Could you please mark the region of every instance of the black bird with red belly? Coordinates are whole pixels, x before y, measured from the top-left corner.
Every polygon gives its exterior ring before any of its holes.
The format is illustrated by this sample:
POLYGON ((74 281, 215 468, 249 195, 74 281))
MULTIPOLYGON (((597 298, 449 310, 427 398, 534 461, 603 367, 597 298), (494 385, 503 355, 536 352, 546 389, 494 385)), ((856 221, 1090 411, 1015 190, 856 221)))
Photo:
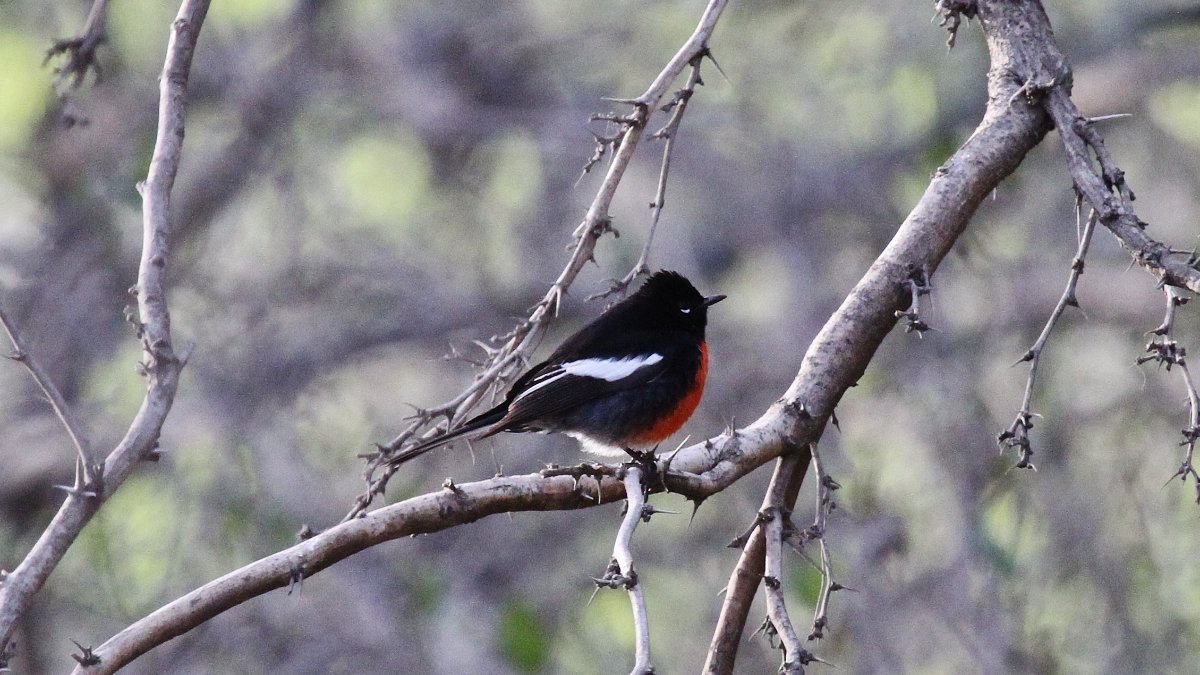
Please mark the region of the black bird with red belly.
POLYGON ((514 384, 502 403, 446 433, 403 450, 386 462, 397 466, 459 438, 483 438, 502 432, 560 432, 579 439, 586 451, 613 456, 652 448, 679 430, 699 404, 708 372, 708 353, 705 337, 708 307, 724 299, 725 295, 702 296, 685 277, 675 272, 661 271, 652 275, 637 291, 567 339, 545 360, 524 373, 514 384))

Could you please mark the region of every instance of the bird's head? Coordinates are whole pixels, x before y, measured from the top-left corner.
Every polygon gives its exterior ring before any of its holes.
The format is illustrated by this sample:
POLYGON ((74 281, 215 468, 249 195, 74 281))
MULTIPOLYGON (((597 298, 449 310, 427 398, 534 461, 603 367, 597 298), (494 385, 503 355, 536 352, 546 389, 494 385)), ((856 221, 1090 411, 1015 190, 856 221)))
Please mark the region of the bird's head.
POLYGON ((663 270, 652 275, 631 298, 646 309, 656 323, 664 327, 680 329, 703 334, 706 324, 708 307, 724 299, 725 295, 702 296, 688 279, 676 272, 663 270))

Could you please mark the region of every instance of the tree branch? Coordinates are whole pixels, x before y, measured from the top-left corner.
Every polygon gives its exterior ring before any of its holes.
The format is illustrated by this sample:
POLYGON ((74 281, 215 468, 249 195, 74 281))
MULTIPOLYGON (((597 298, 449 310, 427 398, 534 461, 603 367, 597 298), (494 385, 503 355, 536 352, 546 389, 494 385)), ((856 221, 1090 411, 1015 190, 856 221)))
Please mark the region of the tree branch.
POLYGON ((68 433, 77 453, 79 469, 73 489, 80 492, 88 492, 98 488, 100 475, 103 467, 96 459, 94 453, 83 432, 81 424, 69 408, 63 396, 51 379, 49 373, 45 371, 25 346, 19 336, 15 324, 0 306, 0 322, 12 343, 15 350, 10 358, 23 364, 30 373, 47 398, 52 408, 68 433))
POLYGON ((7 578, 0 589, 0 653, 4 653, 18 621, 75 539, 99 508, 149 454, 155 449, 161 429, 171 408, 183 363, 172 350, 164 281, 170 242, 169 202, 183 143, 187 80, 198 35, 208 8, 209 0, 184 0, 172 29, 160 85, 159 121, 155 146, 146 182, 139 188, 143 198, 143 246, 136 289, 138 309, 136 325, 144 352, 143 370, 149 382, 146 395, 125 436, 106 459, 93 498, 71 493, 27 556, 7 578))
MULTIPOLYGON (((1165 244, 1146 235, 1147 224, 1138 218, 1133 208, 1134 194, 1124 180, 1124 172, 1117 167, 1094 124, 1083 116, 1070 98, 1070 76, 1052 81, 1042 104, 1052 117, 1061 138, 1075 186, 1098 215, 1100 223, 1109 229, 1130 253, 1135 262, 1159 278, 1161 283, 1200 293, 1200 271, 1193 256, 1175 251, 1165 244), (1089 148, 1095 156, 1100 172, 1093 168, 1089 148)), ((1027 88, 1039 96, 1036 85, 1027 88)))
MULTIPOLYGON (((764 575, 766 542, 765 532, 758 518, 725 589, 725 598, 707 655, 703 673, 732 673, 752 602, 764 575)), ((794 508, 797 497, 810 465, 809 445, 782 456, 778 459, 771 483, 764 498, 764 505, 776 490, 776 484, 779 476, 784 476, 786 481, 783 504, 788 510, 794 508)))
MULTIPOLYGON (((1076 293, 1078 281, 1084 270, 1086 257, 1093 235, 1097 219, 1094 209, 1080 231, 1076 254, 1071 264, 1068 281, 1064 291, 1035 342, 1015 365, 1029 361, 1028 376, 1020 410, 1012 424, 998 435, 998 443, 1003 447, 1015 447, 1019 456, 1015 468, 1037 469, 1031 460, 1033 453, 1028 431, 1032 430, 1035 415, 1032 410, 1032 402, 1034 387, 1042 353, 1054 328, 1068 306, 1078 307, 1076 293)), ((1081 215, 1081 204, 1077 202, 1076 208, 1077 226, 1081 215)))

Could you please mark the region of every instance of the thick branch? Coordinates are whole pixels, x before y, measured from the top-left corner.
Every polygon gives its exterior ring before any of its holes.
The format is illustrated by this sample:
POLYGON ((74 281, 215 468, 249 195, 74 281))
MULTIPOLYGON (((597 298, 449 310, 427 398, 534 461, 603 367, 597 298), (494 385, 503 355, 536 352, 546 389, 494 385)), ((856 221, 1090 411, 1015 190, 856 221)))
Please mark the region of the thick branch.
POLYGON ((147 180, 141 187, 143 198, 143 247, 137 284, 138 306, 138 332, 144 348, 144 370, 149 382, 146 396, 127 433, 104 463, 102 484, 95 486, 95 498, 71 493, 25 559, 6 578, 0 592, 0 653, 4 652, 15 626, 64 554, 103 503, 157 445, 159 434, 173 401, 182 364, 171 347, 169 317, 163 283, 169 251, 169 198, 180 158, 184 133, 184 112, 187 81, 198 34, 208 9, 209 0, 185 0, 173 24, 161 81, 158 132, 147 180))

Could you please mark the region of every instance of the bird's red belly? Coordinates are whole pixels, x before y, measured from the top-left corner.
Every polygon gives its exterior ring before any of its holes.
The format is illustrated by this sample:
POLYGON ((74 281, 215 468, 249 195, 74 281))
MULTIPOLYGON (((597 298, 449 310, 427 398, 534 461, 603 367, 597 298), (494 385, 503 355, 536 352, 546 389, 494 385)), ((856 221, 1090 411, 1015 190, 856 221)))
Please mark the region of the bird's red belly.
POLYGON ((628 439, 632 445, 651 445, 660 442, 678 431, 694 412, 701 400, 706 380, 708 365, 708 354, 706 344, 702 342, 700 346, 700 363, 693 385, 675 407, 649 428, 628 439))

